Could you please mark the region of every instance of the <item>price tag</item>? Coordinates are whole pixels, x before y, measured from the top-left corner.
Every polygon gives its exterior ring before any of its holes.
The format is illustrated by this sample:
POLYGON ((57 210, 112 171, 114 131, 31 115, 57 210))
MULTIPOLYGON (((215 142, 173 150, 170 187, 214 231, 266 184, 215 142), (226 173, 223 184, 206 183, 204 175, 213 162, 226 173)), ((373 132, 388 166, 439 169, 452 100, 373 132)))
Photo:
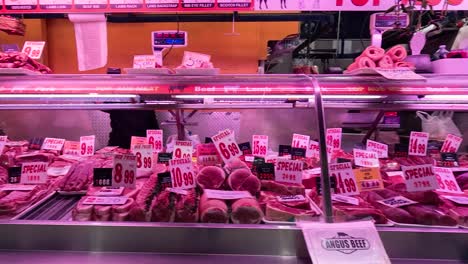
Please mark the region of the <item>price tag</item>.
POLYGON ((117 188, 107 187, 103 187, 93 195, 98 196, 120 196, 123 194, 124 188, 122 187, 117 188))
POLYGON ((257 166, 256 164, 255 169, 257 173, 257 177, 261 180, 274 180, 275 178, 275 167, 273 163, 263 163, 258 165, 257 166))
POLYGON ((21 178, 21 174, 22 168, 20 167, 9 167, 8 170, 8 183, 12 184, 16 184, 20 183, 21 178))
POLYGON ((279 153, 278 155, 282 157, 285 156, 290 156, 291 154, 292 147, 288 145, 279 145, 279 153))
POLYGON ((7 141, 7 136, 0 136, 0 155, 2 154, 7 141))
POLYGON ((380 169, 375 167, 371 168, 367 168, 363 167, 358 169, 353 170, 355 177, 357 182, 358 188, 360 192, 367 191, 383 189, 384 188, 383 183, 380 172, 380 169))
POLYGON ((172 188, 185 189, 195 188, 196 184, 195 181, 195 177, 192 163, 191 158, 188 157, 180 159, 174 159, 169 161, 169 170, 171 174, 172 188))
POLYGON ((359 199, 352 197, 344 195, 334 194, 332 194, 332 197, 331 197, 333 201, 344 203, 355 205, 359 205, 359 199))
POLYGON ((306 155, 307 158, 314 158, 319 159, 320 157, 320 152, 319 143, 316 141, 310 140, 309 143, 309 147, 307 148, 306 155))
POLYGON ((439 188, 437 188, 437 191, 440 191, 448 193, 463 193, 460 188, 455 178, 451 169, 442 167, 434 167, 434 172, 436 175, 437 180, 439 188))
POLYGON ((435 174, 432 165, 426 164, 425 165, 407 166, 401 166, 406 183, 407 191, 411 192, 433 190, 440 188, 435 174))
POLYGON ((72 166, 70 165, 66 166, 54 167, 49 167, 47 171, 47 175, 50 177, 56 177, 63 176, 67 175, 72 166))
POLYGON ((136 166, 137 170, 146 171, 151 171, 153 168, 153 159, 152 146, 149 144, 146 144, 142 145, 135 145, 133 150, 133 154, 135 154, 136 158, 136 166))
POLYGON ((207 144, 198 144, 197 147, 197 164, 201 166, 214 166, 222 163, 222 161, 217 152, 215 145, 211 143, 207 144))
POLYGON ((395 197, 394 197, 378 201, 380 203, 387 206, 395 208, 409 205, 418 203, 414 201, 402 196, 397 196, 395 197))
POLYGON ((352 169, 352 165, 349 161, 345 163, 330 164, 329 166, 330 172, 330 176, 335 178, 337 185, 335 189, 335 193, 345 195, 358 195, 359 192, 354 174, 352 169))
POLYGON ((165 153, 161 152, 157 154, 158 156, 157 163, 161 164, 165 164, 167 165, 169 164, 169 160, 173 159, 172 158, 172 153, 165 153))
POLYGON ((0 191, 30 191, 34 190, 37 186, 38 185, 32 185, 14 184, 4 184, 0 186, 0 191))
POLYGON ((63 146, 65 142, 65 139, 53 138, 45 138, 41 148, 43 150, 48 150, 61 151, 63 146))
POLYGON ((74 141, 65 141, 63 150, 63 154, 66 155, 70 155, 79 156, 80 154, 80 146, 81 146, 80 142, 74 141))
POLYGON ((151 145, 153 149, 153 153, 158 153, 163 151, 163 131, 161 130, 147 130, 146 134, 147 136, 147 143, 151 145))
POLYGON ((441 152, 444 153, 456 153, 458 150, 461 144, 463 139, 460 137, 450 134, 448 134, 441 148, 441 152))
POLYGON ((112 180, 113 172, 112 168, 94 168, 93 171, 93 186, 96 187, 103 187, 112 186, 112 180))
POLYGON ((305 158, 306 154, 306 149, 300 148, 292 148, 291 153, 291 159, 294 160, 300 160, 305 158))
POLYGON ((47 171, 48 167, 48 163, 46 162, 27 162, 22 164, 21 173, 21 181, 19 181, 23 184, 42 184, 47 183, 48 178, 47 171))
POLYGON ((87 196, 83 201, 82 203, 86 205, 122 205, 126 203, 128 199, 129 198, 124 196, 116 197, 115 197, 95 196, 87 196))
POLYGON ((173 188, 166 188, 166 192, 167 191, 178 194, 184 195, 188 195, 189 193, 189 191, 183 189, 173 188))
POLYGON ((366 145, 366 150, 369 151, 376 152, 378 156, 378 158, 388 158, 388 146, 389 145, 378 142, 370 140, 367 140, 366 145))
POLYGON ((204 63, 209 63, 211 59, 210 55, 200 53, 185 51, 184 54, 183 58, 182 65, 183 66, 187 68, 201 68, 204 63))
POLYGON ((383 68, 376 68, 375 71, 387 79, 394 80, 425 80, 426 78, 420 75, 415 73, 415 72, 408 68, 387 69, 383 68))
POLYGON ((306 201, 306 198, 302 195, 282 195, 280 196, 276 196, 276 199, 280 202, 299 202, 306 201))
POLYGON ((93 135, 91 136, 84 136, 80 137, 80 155, 83 156, 93 156, 95 151, 95 136, 93 135))
POLYGON ((33 59, 37 60, 41 58, 45 44, 45 41, 26 41, 23 47, 22 52, 29 56, 32 60, 33 59))
POLYGON ((280 182, 294 183, 298 184, 302 184, 302 179, 303 161, 297 160, 277 160, 275 164, 275 181, 280 182))
POLYGON ((379 167, 379 164, 378 155, 376 152, 363 150, 359 149, 353 149, 353 151, 354 161, 355 165, 365 167, 379 167))
POLYGON ((294 148, 298 148, 307 149, 309 145, 310 136, 303 135, 299 134, 293 134, 292 145, 290 145, 294 148))
POLYGON ((426 156, 427 154, 427 146, 429 138, 429 133, 423 132, 416 132, 412 131, 410 135, 410 142, 408 150, 408 155, 419 156, 426 156))
POLYGON ((204 192, 206 195, 208 199, 212 199, 231 200, 235 200, 245 198, 253 198, 251 194, 247 191, 229 191, 219 190, 205 189, 204 192))
POLYGON ((356 221, 358 222, 335 223, 325 223, 303 222, 299 223, 302 230, 311 259, 314 264, 333 264, 337 263, 356 264, 360 264, 364 262, 368 263, 391 264, 390 260, 381 241, 380 237, 373 222, 369 221, 356 221))
POLYGON ((156 68, 156 59, 154 55, 135 55, 133 61, 133 68, 139 69, 146 68, 156 68))
POLYGON ((135 189, 136 183, 136 155, 123 155, 119 154, 114 156, 113 161, 112 183, 112 187, 116 188, 119 187, 123 187, 128 188, 135 189))
POLYGON ((237 146, 239 146, 239 148, 245 157, 246 156, 252 155, 252 151, 251 147, 250 142, 243 142, 245 143, 241 143, 237 146))
POLYGON ((464 196, 442 196, 458 204, 464 205, 468 205, 468 197, 464 196))
POLYGON ((239 148, 238 145, 235 140, 234 133, 231 131, 227 129, 222 131, 216 135, 212 137, 212 139, 221 157, 226 164, 230 162, 232 160, 236 158, 242 157, 242 153, 239 148))
POLYGON ((142 137, 132 136, 131 139, 131 144, 130 149, 133 154, 133 150, 136 145, 140 145, 147 144, 147 140, 146 137, 142 137))
POLYGON ((191 141, 182 141, 176 140, 175 143, 173 155, 173 158, 175 159, 190 158, 191 160, 193 151, 193 146, 191 141))
POLYGON ((333 150, 337 149, 341 149, 342 132, 342 128, 328 128, 326 132, 326 144, 330 154, 333 150))
POLYGON ((268 147, 268 136, 264 135, 253 135, 252 137, 253 151, 253 155, 255 156, 264 157, 267 155, 268 147))

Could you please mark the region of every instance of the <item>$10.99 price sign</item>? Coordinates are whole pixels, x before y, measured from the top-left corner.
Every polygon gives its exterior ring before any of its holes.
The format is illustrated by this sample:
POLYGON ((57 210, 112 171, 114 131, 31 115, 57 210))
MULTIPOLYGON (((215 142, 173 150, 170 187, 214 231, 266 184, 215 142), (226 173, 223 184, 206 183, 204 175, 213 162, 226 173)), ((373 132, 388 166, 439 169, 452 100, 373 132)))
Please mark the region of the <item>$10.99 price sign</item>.
POLYGON ((196 183, 195 182, 195 176, 193 171, 193 167, 192 163, 191 158, 184 158, 180 159, 174 159, 169 161, 169 169, 171 176, 172 187, 176 189, 187 189, 194 188, 196 183))
POLYGON ((452 171, 448 168, 440 167, 434 167, 434 172, 436 175, 437 180, 439 187, 436 191, 440 191, 448 193, 463 193, 460 188, 457 182, 456 181, 452 171))
POLYGON ((234 134, 231 130, 227 129, 222 131, 216 135, 212 137, 212 140, 217 150, 224 162, 224 163, 228 163, 234 159, 239 158, 244 154, 241 152, 235 139, 234 134))
POLYGON ((303 135, 299 134, 293 134, 292 145, 290 145, 294 148, 298 148, 307 149, 309 145, 310 136, 303 135))
POLYGON ((80 137, 80 155, 83 156, 90 156, 94 155, 95 149, 95 136, 93 135, 91 136, 84 136, 80 137))
POLYGON ((440 152, 443 153, 456 153, 458 150, 460 146, 463 139, 460 137, 450 134, 448 134, 443 144, 440 152))
POLYGON ((128 188, 134 189, 136 185, 136 155, 115 155, 113 159, 112 185, 113 188, 123 187, 128 188))
POLYGON ((153 150, 153 153, 158 153, 163 151, 163 131, 161 130, 147 130, 146 134, 147 136, 147 143, 151 145, 153 150))
POLYGON ((303 161, 297 160, 288 160, 280 159, 276 161, 275 166, 275 181, 280 182, 302 184, 303 161))
POLYGON ((153 164, 153 162, 152 157, 153 159, 152 146, 149 144, 146 144, 142 145, 135 145, 133 149, 133 154, 136 155, 136 166, 137 170, 141 170, 145 171, 152 170, 153 164))
POLYGON ((355 177, 353 171, 352 166, 353 165, 349 162, 344 163, 330 164, 329 168, 330 170, 330 176, 335 178, 337 185, 335 189, 335 194, 348 195, 358 195, 359 193, 355 177))
POLYGON ((26 41, 23 47, 22 52, 29 56, 31 58, 37 60, 41 58, 45 43, 44 41, 26 41))
POLYGON ((264 135, 254 135, 252 136, 253 148, 253 153, 252 153, 254 156, 265 157, 267 153, 268 149, 268 136, 264 135))
POLYGON ((193 151, 193 146, 191 141, 182 141, 177 140, 175 143, 173 155, 173 158, 176 159, 189 158, 191 159, 193 151))
POLYGON ((416 132, 412 131, 410 135, 410 140, 409 144, 408 155, 419 156, 426 156, 427 154, 427 146, 429 138, 429 133, 423 132, 416 132))
POLYGON ((326 141, 327 149, 329 149, 331 154, 332 149, 333 150, 342 148, 341 147, 342 131, 342 128, 328 128, 326 132, 326 141))

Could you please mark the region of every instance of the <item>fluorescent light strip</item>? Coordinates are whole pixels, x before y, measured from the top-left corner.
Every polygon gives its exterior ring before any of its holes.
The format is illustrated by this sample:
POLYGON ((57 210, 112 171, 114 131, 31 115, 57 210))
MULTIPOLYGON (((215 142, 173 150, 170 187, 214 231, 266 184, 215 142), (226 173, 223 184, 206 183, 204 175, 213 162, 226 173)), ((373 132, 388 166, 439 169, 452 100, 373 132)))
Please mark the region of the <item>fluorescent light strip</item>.
POLYGON ((45 99, 50 98, 137 98, 138 96, 139 95, 134 95, 128 94, 130 95, 116 94, 0 94, 0 98, 41 98, 45 99))
POLYGON ((322 98, 327 99, 380 99, 385 97, 387 96, 375 95, 323 95, 322 98))
MULTIPOLYGON (((315 95, 301 95, 288 94, 284 95, 176 95, 172 97, 182 99, 286 99, 290 98, 307 99, 314 99, 315 95)), ((321 98, 328 99, 378 99, 383 98, 386 96, 376 95, 325 95, 321 98)))
POLYGON ((468 95, 427 95, 423 98, 429 100, 444 100, 459 101, 463 101, 468 100, 468 95))

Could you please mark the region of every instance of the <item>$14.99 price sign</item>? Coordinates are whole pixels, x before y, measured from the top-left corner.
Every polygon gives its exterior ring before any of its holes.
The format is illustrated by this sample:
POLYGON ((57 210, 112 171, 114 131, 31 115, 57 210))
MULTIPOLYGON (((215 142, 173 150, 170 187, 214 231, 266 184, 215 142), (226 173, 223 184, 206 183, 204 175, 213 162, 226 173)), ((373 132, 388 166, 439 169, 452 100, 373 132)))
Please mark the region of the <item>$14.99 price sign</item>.
POLYGON ((212 137, 212 140, 215 145, 217 150, 224 162, 224 163, 228 163, 232 160, 236 158, 240 158, 243 154, 240 150, 234 136, 234 134, 231 130, 227 129, 222 131, 216 135, 212 137))
POLYGON ((135 189, 136 184, 136 155, 115 155, 113 159, 112 185, 113 189, 114 188, 122 187, 135 189))
POLYGON ((268 136, 264 135, 254 135, 252 136, 253 148, 253 153, 252 153, 254 156, 265 157, 267 153, 268 149, 268 136))
POLYGON ((448 134, 443 144, 440 152, 445 153, 456 153, 458 150, 461 144, 463 139, 460 137, 450 134, 448 134))
POLYGON ((434 172, 436 175, 437 180, 439 187, 436 191, 440 191, 448 193, 462 193, 461 189, 456 181, 452 171, 448 168, 440 167, 434 167, 434 172))
POLYGON ((333 150, 342 148, 341 147, 342 131, 342 128, 328 128, 326 132, 326 141, 327 149, 329 149, 331 154, 332 149, 333 150))
POLYGON ((196 184, 195 181, 195 176, 193 171, 193 167, 192 163, 191 158, 184 158, 180 159, 174 159, 169 161, 169 169, 171 176, 172 187, 176 189, 187 189, 194 188, 196 184))
POLYGON ((95 136, 93 135, 91 136, 84 136, 80 137, 80 155, 83 156, 90 156, 94 155, 95 147, 95 136))
POLYGON ((337 185, 335 189, 335 194, 348 195, 358 195, 359 191, 353 171, 352 166, 353 165, 349 162, 344 163, 330 164, 329 169, 330 167, 330 176, 335 178, 337 185))
POLYGON ((45 43, 44 41, 26 41, 21 52, 26 54, 31 58, 37 60, 41 58, 45 43))
POLYGON ((193 151, 193 146, 191 141, 182 141, 176 140, 178 141, 175 141, 173 156, 174 159, 190 158, 191 160, 193 151))
POLYGON ((410 135, 410 140, 409 144, 408 155, 419 156, 426 156, 427 154, 427 146, 429 138, 429 133, 423 132, 416 132, 412 131, 410 135))
POLYGON ((307 149, 309 145, 310 136, 303 135, 299 134, 293 134, 292 145, 290 145, 294 148, 298 148, 307 149))
POLYGON ((152 146, 149 144, 145 144, 143 145, 135 145, 133 149, 133 154, 137 155, 136 156, 136 166, 137 170, 143 170, 145 171, 152 170, 153 164, 153 160, 152 146))
POLYGON ((161 130, 147 130, 146 134, 147 136, 147 143, 151 145, 153 150, 153 153, 158 153, 163 151, 163 131, 161 130))

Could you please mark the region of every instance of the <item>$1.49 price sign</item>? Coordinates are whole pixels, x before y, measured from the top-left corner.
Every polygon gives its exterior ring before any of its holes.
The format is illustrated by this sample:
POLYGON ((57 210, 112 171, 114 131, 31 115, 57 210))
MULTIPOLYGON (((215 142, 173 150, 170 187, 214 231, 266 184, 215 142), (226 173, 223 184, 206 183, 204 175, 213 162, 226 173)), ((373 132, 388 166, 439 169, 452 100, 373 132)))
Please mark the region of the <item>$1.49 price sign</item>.
POLYGON ((267 153, 268 149, 268 136, 264 135, 254 135, 252 136, 253 148, 253 153, 252 153, 254 156, 265 157, 267 153))
POLYGON ((244 154, 241 152, 235 139, 233 131, 227 129, 225 130, 224 130, 212 137, 212 140, 217 150, 224 162, 224 163, 228 163, 234 159, 239 158, 244 154))
POLYGON ((172 187, 176 189, 187 189, 194 188, 196 184, 193 169, 191 158, 184 158, 180 159, 174 159, 169 161, 169 169, 171 176, 172 187))
POLYGON ((434 172, 436 175, 437 180, 439 187, 436 191, 440 191, 448 193, 462 193, 461 189, 456 181, 452 171, 448 168, 440 167, 434 167, 434 172))
POLYGON ((193 151, 193 145, 191 141, 182 141, 177 140, 175 143, 173 155, 173 158, 176 159, 189 158, 191 159, 193 151))
POLYGON ((412 131, 410 135, 410 140, 409 144, 408 155, 419 156, 426 156, 427 154, 427 146, 429 138, 429 133, 423 132, 416 132, 412 131))
POLYGON ((153 159, 152 146, 149 144, 145 144, 143 145, 135 145, 133 149, 133 154, 137 155, 136 156, 136 166, 137 170, 143 170, 145 171, 152 170, 153 164, 153 162, 152 157, 153 159))
POLYGON ((134 189, 136 185, 136 155, 115 155, 113 159, 112 185, 113 188, 123 187, 128 188, 134 189))
POLYGON ((90 156, 94 155, 95 149, 95 136, 93 135, 91 136, 84 136, 80 137, 80 155, 83 156, 90 156))
POLYGON ((461 144, 463 139, 460 137, 450 134, 448 134, 443 144, 440 152, 445 153, 456 153, 458 150, 461 144))
POLYGON ((327 149, 329 149, 331 154, 332 149, 333 150, 342 148, 341 147, 342 131, 342 128, 328 128, 326 132, 326 141, 327 149))
POLYGON ((309 145, 310 136, 303 135, 299 134, 293 134, 292 145, 293 148, 298 148, 307 149, 309 145))
POLYGON ((335 178, 337 185, 335 189, 335 194, 348 195, 358 195, 359 193, 355 177, 353 172, 352 165, 349 161, 345 163, 330 164, 329 169, 330 167, 330 176, 335 178))
POLYGON ((153 153, 158 153, 163 151, 163 131, 161 130, 147 130, 146 134, 147 142, 147 143, 151 145, 153 150, 153 153))
POLYGON ((22 52, 29 56, 30 58, 35 59, 37 60, 41 58, 45 43, 44 41, 26 41, 23 47, 22 52))

